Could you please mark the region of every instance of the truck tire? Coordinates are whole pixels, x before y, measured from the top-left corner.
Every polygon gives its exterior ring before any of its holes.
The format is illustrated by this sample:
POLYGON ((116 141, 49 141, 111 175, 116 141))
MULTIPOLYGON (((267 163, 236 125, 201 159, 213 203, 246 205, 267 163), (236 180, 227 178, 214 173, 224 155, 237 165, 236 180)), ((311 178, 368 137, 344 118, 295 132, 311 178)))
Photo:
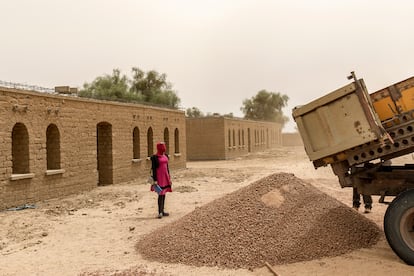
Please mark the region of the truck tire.
POLYGON ((392 202, 387 209, 384 218, 384 230, 388 243, 395 253, 406 263, 410 265, 414 265, 414 189, 411 189, 399 194, 392 202))

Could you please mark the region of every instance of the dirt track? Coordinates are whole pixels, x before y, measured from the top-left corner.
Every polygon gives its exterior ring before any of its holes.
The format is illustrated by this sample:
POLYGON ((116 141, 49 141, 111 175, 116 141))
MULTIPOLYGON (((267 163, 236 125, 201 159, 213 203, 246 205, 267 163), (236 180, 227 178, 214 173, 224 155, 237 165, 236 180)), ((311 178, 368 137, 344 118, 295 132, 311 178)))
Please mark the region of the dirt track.
MULTIPOLYGON (((162 263, 146 260, 134 248, 141 238, 155 230, 165 227, 211 202, 271 174, 284 172, 291 173, 325 193, 337 199, 349 207, 351 203, 351 190, 341 189, 331 171, 327 167, 315 171, 301 148, 282 148, 270 152, 254 154, 236 160, 203 162, 189 162, 186 169, 172 172, 175 192, 167 196, 166 205, 171 216, 161 219, 156 219, 156 195, 149 192, 144 180, 140 183, 130 183, 98 188, 93 191, 80 195, 35 203, 37 208, 18 211, 0 212, 0 275, 101 275, 111 275, 118 271, 120 275, 272 275, 267 268, 263 266, 250 270, 188 265, 181 263, 162 263)), ((414 275, 414 268, 406 265, 399 260, 389 247, 381 232, 379 240, 372 248, 358 249, 339 256, 319 258, 315 260, 276 265, 273 268, 281 275, 410 275, 414 275)), ((373 213, 364 215, 382 230, 382 218, 387 206, 376 203, 378 199, 374 197, 373 213)))

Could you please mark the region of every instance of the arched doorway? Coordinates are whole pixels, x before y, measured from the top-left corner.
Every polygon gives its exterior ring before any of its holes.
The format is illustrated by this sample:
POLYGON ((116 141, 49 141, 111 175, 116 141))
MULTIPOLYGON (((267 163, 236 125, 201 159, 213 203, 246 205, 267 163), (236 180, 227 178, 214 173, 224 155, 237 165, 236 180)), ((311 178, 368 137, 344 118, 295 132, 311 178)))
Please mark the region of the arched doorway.
POLYGON ((106 122, 102 122, 97 125, 97 159, 98 181, 98 186, 113 184, 113 168, 112 145, 112 125, 106 122))

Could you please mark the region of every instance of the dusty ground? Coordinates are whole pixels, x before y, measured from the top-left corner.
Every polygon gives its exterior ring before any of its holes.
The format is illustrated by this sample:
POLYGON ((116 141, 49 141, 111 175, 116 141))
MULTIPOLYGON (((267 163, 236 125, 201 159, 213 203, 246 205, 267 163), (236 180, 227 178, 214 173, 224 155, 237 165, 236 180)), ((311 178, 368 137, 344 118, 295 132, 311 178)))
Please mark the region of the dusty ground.
MULTIPOLYGON (((140 183, 130 183, 98 188, 90 192, 75 196, 35 203, 36 208, 17 211, 8 211, 0 212, 0 275, 112 275, 119 271, 118 275, 272 275, 265 266, 252 270, 243 269, 235 270, 212 267, 195 267, 182 264, 169 264, 147 261, 134 249, 140 238, 156 229, 175 221, 199 207, 273 173, 284 172, 291 173, 347 205, 351 206, 352 191, 348 189, 341 189, 336 179, 329 168, 314 169, 308 160, 302 148, 297 148, 283 148, 264 153, 258 153, 234 160, 202 162, 189 162, 186 169, 172 172, 175 192, 167 195, 166 206, 171 215, 160 220, 156 218, 156 194, 149 192, 144 180, 140 183)), ((406 266, 392 251, 382 234, 379 242, 371 248, 356 250, 340 256, 284 265, 277 265, 272 268, 282 275, 414 275, 414 267, 406 266)), ((386 209, 385 205, 377 203, 378 198, 374 196, 373 212, 364 216, 374 222, 382 229, 383 215, 386 209)), ((401 161, 414 162, 410 156, 401 161)))

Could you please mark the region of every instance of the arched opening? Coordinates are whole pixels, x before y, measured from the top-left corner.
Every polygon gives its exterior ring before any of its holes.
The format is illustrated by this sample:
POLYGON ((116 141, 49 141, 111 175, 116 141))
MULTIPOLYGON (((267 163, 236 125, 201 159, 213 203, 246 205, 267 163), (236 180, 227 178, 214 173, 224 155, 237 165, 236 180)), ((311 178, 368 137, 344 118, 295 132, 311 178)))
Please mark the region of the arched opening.
POLYGON ((25 125, 21 123, 16 123, 12 131, 12 174, 24 174, 30 172, 29 159, 29 137, 27 129, 25 125))
POLYGON ((265 138, 266 142, 266 146, 269 147, 270 144, 269 141, 270 143, 269 138, 269 129, 266 129, 266 137, 265 138))
POLYGON ((98 181, 98 185, 104 185, 113 184, 113 168, 112 145, 112 125, 106 122, 102 122, 97 125, 97 159, 98 181))
POLYGON ((234 128, 232 132, 233 138, 232 136, 233 140, 233 147, 237 146, 236 145, 235 131, 234 128))
POLYGON ((228 133, 228 147, 231 147, 231 131, 229 128, 228 133))
POLYGON ((179 131, 177 127, 174 132, 174 140, 175 148, 174 152, 176 153, 180 153, 180 146, 179 131))
POLYGON ((140 134, 138 126, 133 129, 133 159, 140 159, 140 134))
POLYGON ((251 131, 249 127, 247 130, 247 138, 248 152, 251 152, 251 131))
POLYGON ((153 131, 151 127, 149 127, 147 133, 147 156, 149 157, 153 155, 154 154, 153 147, 153 131))
POLYGON ((51 124, 47 127, 46 134, 46 138, 47 166, 47 170, 56 170, 61 169, 61 164, 60 143, 60 134, 58 129, 56 125, 55 124, 51 124))
POLYGON ((169 142, 169 132, 168 128, 165 128, 164 131, 164 142, 166 146, 166 152, 168 155, 170 151, 169 150, 170 143, 169 142))
POLYGON ((257 131, 255 128, 254 133, 254 145, 257 145, 258 142, 257 137, 257 131))

